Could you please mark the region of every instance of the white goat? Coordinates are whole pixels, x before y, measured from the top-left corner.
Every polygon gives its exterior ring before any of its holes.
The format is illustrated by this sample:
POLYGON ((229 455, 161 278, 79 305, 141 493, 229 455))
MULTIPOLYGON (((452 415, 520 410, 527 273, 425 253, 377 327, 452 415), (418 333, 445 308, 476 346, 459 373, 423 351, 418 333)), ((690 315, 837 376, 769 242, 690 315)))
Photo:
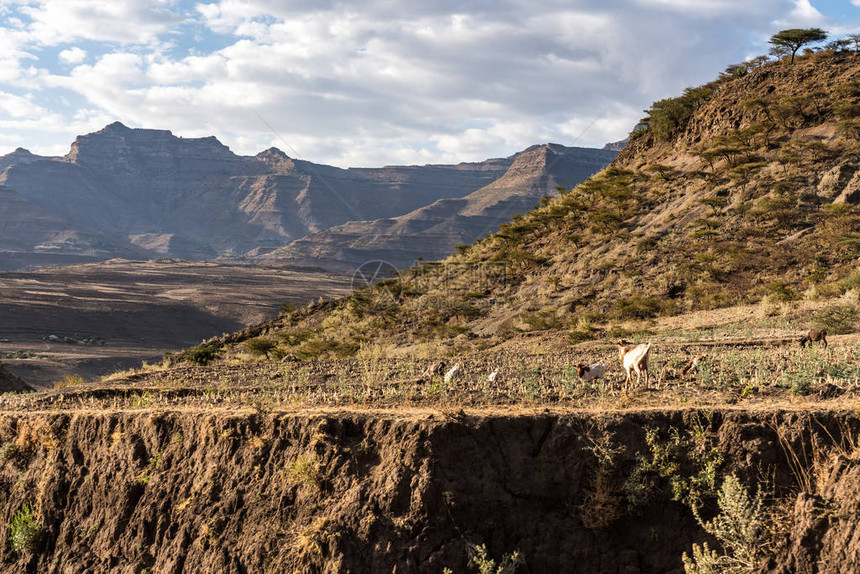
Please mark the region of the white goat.
POLYGON ((445 373, 444 377, 444 381, 446 384, 450 382, 459 376, 460 368, 460 364, 458 363, 445 373))
POLYGON ((646 388, 649 388, 649 375, 648 371, 651 343, 634 345, 624 340, 620 340, 616 343, 619 349, 619 355, 626 373, 626 377, 624 385, 625 392, 632 383, 632 371, 636 371, 636 386, 639 386, 642 373, 644 370, 646 388))
POLYGON ((605 368, 603 364, 597 363, 587 366, 578 363, 576 367, 579 378, 587 382, 596 379, 600 379, 605 380, 604 372, 605 368))
POLYGON ((499 372, 500 371, 497 367, 495 370, 488 375, 488 382, 493 383, 494 383, 497 377, 499 372))

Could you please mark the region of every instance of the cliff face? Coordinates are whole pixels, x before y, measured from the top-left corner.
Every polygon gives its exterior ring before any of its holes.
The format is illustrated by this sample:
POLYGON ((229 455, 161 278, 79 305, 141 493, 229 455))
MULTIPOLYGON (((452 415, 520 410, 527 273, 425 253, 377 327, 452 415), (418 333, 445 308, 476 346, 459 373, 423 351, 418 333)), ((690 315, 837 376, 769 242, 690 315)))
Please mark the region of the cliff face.
MULTIPOLYGON (((475 546, 484 544, 494 560, 518 550, 521 572, 682 572, 681 555, 707 539, 686 504, 673 499, 671 478, 702 480, 695 462, 700 451, 672 451, 666 462, 687 461, 661 475, 657 469, 643 471, 642 462, 652 460, 645 432, 705 437, 704 447, 719 449, 725 458, 716 468, 716 486, 732 473, 751 491, 766 476, 770 509, 795 508, 781 526, 793 534, 773 537, 771 569, 784 572, 815 559, 821 571, 851 571, 859 566, 857 543, 849 536, 857 526, 856 491, 850 487, 857 470, 856 460, 841 459, 821 491, 797 494, 794 473, 777 431, 799 452, 814 445, 811 433, 837 440, 857 425, 850 413, 811 416, 780 412, 740 412, 652 411, 622 415, 539 414, 468 416, 455 420, 425 413, 227 413, 214 406, 210 412, 18 413, 0 418, 4 454, 0 471, 0 539, 13 536, 12 517, 32 503, 35 535, 17 551, 5 543, 0 549, 4 572, 224 572, 441 572, 444 567, 465 573, 475 546), (826 504, 832 520, 819 510, 826 504)), ((703 492, 703 519, 715 513, 713 491, 703 492)))
MULTIPOLYGON (((64 158, 44 158, 20 149, 0 159, 0 183, 16 195, 5 195, 4 217, 7 222, 6 248, 0 256, 5 268, 14 267, 13 261, 43 262, 46 240, 51 246, 53 258, 69 257, 90 260, 113 257, 188 257, 208 259, 223 255, 264 254, 307 235, 321 232, 346 222, 399 217, 445 198, 459 199, 501 178, 515 161, 515 157, 454 165, 403 166, 372 169, 340 169, 291 158, 273 147, 253 157, 237 156, 213 137, 184 139, 163 130, 131 129, 117 122, 95 133, 78 137, 64 158), (31 228, 32 213, 39 213, 42 224, 31 228), (51 238, 76 236, 73 242, 51 238)), ((601 167, 587 153, 595 150, 582 150, 580 180, 601 167)), ((438 248, 416 250, 421 257, 443 254, 457 244, 449 242, 438 248)), ((535 196, 535 190, 525 190, 526 195, 535 196)))

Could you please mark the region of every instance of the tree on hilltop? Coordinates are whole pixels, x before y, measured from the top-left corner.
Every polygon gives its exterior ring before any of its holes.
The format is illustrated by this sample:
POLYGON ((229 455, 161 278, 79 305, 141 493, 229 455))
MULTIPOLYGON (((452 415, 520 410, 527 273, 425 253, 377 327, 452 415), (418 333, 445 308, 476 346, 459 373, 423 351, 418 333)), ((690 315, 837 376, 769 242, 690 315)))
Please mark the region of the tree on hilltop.
POLYGON ((803 46, 807 44, 823 41, 827 38, 827 32, 819 28, 811 28, 807 29, 789 29, 781 31, 771 37, 769 43, 773 45, 772 53, 784 49, 791 54, 791 65, 793 63, 796 52, 803 46))

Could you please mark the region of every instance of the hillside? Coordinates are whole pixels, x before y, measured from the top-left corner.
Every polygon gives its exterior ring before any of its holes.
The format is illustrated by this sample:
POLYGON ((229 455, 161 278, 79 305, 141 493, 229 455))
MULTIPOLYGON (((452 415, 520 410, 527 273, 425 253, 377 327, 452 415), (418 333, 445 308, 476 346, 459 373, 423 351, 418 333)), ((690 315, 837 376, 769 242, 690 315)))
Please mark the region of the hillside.
MULTIPOLYGON (((518 156, 454 165, 396 166, 377 168, 342 169, 290 158, 275 147, 252 157, 235 155, 215 138, 180 138, 165 130, 131 129, 117 122, 95 133, 79 136, 63 158, 41 158, 21 149, 0 158, 0 270, 36 265, 103 260, 115 257, 146 259, 164 257, 209 260, 219 257, 257 257, 304 237, 350 221, 398 217, 443 199, 458 200, 503 177, 518 156)), ((562 186, 577 182, 596 171, 615 154, 598 150, 582 150, 584 167, 594 153, 607 159, 581 171, 576 180, 563 180, 562 186)), ((536 195, 534 189, 504 191, 536 195)))
POLYGON ((860 286, 856 263, 860 250, 860 54, 827 51, 798 58, 793 66, 784 61, 732 68, 712 83, 655 104, 613 164, 584 183, 501 226, 500 230, 440 263, 428 263, 324 308, 299 312, 263 328, 277 336, 282 352, 302 355, 349 354, 366 344, 391 345, 407 352, 432 344, 451 349, 485 348, 506 342, 513 333, 568 333, 573 341, 600 338, 603 333, 624 331, 624 322, 762 301, 778 305, 800 300, 830 300, 860 286))

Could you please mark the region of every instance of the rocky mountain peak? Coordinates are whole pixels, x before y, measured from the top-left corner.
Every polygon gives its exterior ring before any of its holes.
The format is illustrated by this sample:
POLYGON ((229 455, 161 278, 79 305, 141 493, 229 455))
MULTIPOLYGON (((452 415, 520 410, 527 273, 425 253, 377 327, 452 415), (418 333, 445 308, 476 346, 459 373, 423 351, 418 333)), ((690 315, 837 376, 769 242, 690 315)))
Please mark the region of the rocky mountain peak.
POLYGON ((151 169, 164 169, 182 160, 225 161, 234 161, 239 158, 213 136, 201 138, 189 138, 177 137, 170 130, 136 129, 130 128, 119 122, 114 122, 97 132, 77 137, 64 159, 77 165, 90 167, 114 174, 147 171, 151 169))
POLYGON ((264 163, 270 168, 279 173, 291 173, 295 170, 296 166, 295 162, 287 154, 275 147, 271 147, 257 154, 255 158, 264 163))
POLYGON ((33 154, 28 150, 22 147, 18 147, 12 152, 6 155, 0 156, 0 172, 13 165, 31 163, 43 159, 47 159, 45 157, 33 154))
POLYGON ((121 121, 116 121, 112 123, 107 125, 103 129, 95 133, 125 132, 131 131, 131 128, 127 127, 121 121))

